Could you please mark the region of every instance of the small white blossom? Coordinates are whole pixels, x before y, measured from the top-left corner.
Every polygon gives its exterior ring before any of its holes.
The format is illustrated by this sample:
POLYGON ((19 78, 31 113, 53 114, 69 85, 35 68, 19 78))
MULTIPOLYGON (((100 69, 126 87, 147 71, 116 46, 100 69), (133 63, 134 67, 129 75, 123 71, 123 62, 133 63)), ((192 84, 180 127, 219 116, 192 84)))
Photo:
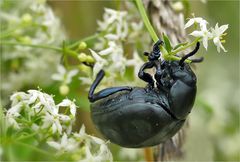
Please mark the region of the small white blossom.
POLYGON ((54 148, 59 151, 61 152, 59 153, 70 152, 76 150, 78 146, 78 143, 72 138, 68 138, 67 134, 64 133, 62 137, 60 142, 51 141, 47 141, 48 145, 54 148))
POLYGON ((193 25, 194 23, 198 23, 200 26, 200 28, 205 28, 208 23, 207 21, 200 17, 196 17, 189 19, 189 21, 185 24, 184 29, 185 29, 193 25))
POLYGON ((219 53, 221 48, 224 52, 227 52, 224 47, 223 47, 221 42, 221 38, 224 33, 228 28, 228 25, 223 25, 219 27, 218 24, 218 22, 215 26, 215 28, 211 28, 213 39, 214 44, 217 46, 217 50, 219 53))
POLYGON ((108 55, 114 52, 115 51, 117 46, 115 42, 113 41, 109 41, 108 43, 109 47, 100 51, 99 54, 100 55, 105 56, 103 55, 108 55))
POLYGON ((95 77, 100 70, 103 69, 104 66, 107 65, 107 61, 98 55, 94 50, 90 49, 90 51, 93 57, 96 61, 93 68, 93 76, 95 77))
POLYGON ((19 123, 17 122, 13 116, 7 116, 6 118, 7 122, 7 126, 9 127, 13 126, 12 127, 16 129, 20 129, 19 123))
POLYGON ((61 107, 69 107, 70 108, 70 112, 74 117, 76 114, 76 106, 74 102, 68 99, 64 99, 64 100, 56 106, 61 107))
POLYGON ((110 152, 105 144, 101 144, 103 145, 100 145, 100 150, 96 153, 92 153, 89 147, 86 146, 85 149, 85 153, 86 155, 85 159, 81 160, 78 161, 81 162, 96 162, 96 161, 100 162, 104 162, 108 161, 112 162, 113 160, 111 152, 110 152))
POLYGON ((51 127, 52 129, 52 133, 55 134, 55 133, 62 134, 62 126, 59 120, 59 118, 58 114, 54 114, 46 113, 43 120, 43 124, 42 128, 46 128, 44 129, 51 127))
POLYGON ((202 38, 203 45, 206 50, 207 50, 208 46, 208 42, 209 38, 212 38, 212 34, 208 31, 206 27, 202 27, 200 31, 194 31, 191 33, 189 34, 195 37, 199 37, 202 38))
POLYGON ((80 133, 75 133, 73 134, 74 136, 79 142, 84 141, 85 141, 85 151, 86 155, 85 159, 79 161, 82 162, 96 162, 94 161, 104 162, 108 160, 112 161, 112 155, 108 148, 106 144, 102 139, 86 134, 85 130, 85 126, 83 124, 79 132, 80 133), (96 152, 91 152, 91 147, 95 147, 96 145, 100 145, 100 149, 96 152))
POLYGON ((27 100, 29 97, 26 93, 22 92, 18 92, 14 93, 14 94, 10 96, 10 100, 12 101, 12 106, 13 106, 20 102, 20 101, 27 100))
POLYGON ((90 136, 86 134, 85 130, 85 126, 83 124, 82 126, 78 133, 74 133, 73 136, 78 139, 83 140, 88 138, 90 136))
POLYGON ((19 114, 23 106, 23 103, 19 102, 21 103, 19 103, 15 105, 9 109, 8 110, 6 114, 8 118, 8 116, 14 117, 17 117, 21 115, 19 114))
POLYGON ((133 161, 138 159, 139 157, 140 155, 141 157, 142 151, 141 149, 124 148, 121 148, 119 154, 119 155, 121 158, 133 161))
POLYGON ((41 105, 44 106, 45 110, 52 113, 57 113, 58 111, 58 110, 55 105, 55 103, 52 97, 52 96, 49 95, 45 93, 40 92, 42 91, 34 90, 28 90, 28 91, 30 97, 28 103, 29 104, 31 104, 37 102, 35 106, 33 106, 33 108, 40 109, 41 105))
POLYGON ((82 82, 82 84, 87 84, 88 85, 92 84, 94 79, 91 77, 79 77, 79 80, 83 81, 82 82))
POLYGON ((58 67, 58 73, 52 75, 52 78, 53 80, 62 81, 67 84, 71 83, 72 79, 76 74, 77 76, 78 70, 76 69, 72 69, 74 70, 67 71, 64 66, 60 65, 58 67))
POLYGON ((144 62, 143 61, 140 57, 136 49, 133 53, 133 59, 129 60, 127 60, 127 66, 133 66, 134 68, 134 76, 137 76, 140 69, 144 62))

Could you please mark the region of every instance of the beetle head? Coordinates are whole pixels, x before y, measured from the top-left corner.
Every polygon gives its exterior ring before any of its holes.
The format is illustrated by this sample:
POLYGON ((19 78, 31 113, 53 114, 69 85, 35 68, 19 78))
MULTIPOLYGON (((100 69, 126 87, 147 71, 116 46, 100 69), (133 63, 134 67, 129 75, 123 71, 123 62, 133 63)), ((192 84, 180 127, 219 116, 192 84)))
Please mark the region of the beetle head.
POLYGON ((182 64, 184 65, 179 65, 179 61, 172 61, 170 62, 166 62, 166 71, 170 77, 171 79, 176 80, 180 80, 189 85, 197 84, 196 83, 196 77, 194 73, 191 69, 189 65, 185 63, 182 64))
MULTIPOLYGON (((164 63, 166 67, 167 70, 166 70, 169 75, 170 75, 173 80, 180 80, 189 85, 193 85, 196 84, 196 77, 195 75, 188 64, 184 62, 187 58, 192 56, 197 53, 198 49, 199 51, 200 44, 198 41, 194 50, 188 54, 182 57, 180 61, 173 61, 164 63)), ((199 58, 197 59, 192 59, 191 62, 195 63, 202 62, 203 60, 203 58, 199 58)))

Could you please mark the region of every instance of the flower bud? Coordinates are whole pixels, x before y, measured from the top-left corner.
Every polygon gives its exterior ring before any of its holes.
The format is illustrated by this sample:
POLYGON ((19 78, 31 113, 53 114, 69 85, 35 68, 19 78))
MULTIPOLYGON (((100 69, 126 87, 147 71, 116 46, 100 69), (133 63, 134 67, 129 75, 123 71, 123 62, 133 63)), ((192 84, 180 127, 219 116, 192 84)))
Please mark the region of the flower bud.
POLYGON ((28 13, 25 14, 21 17, 22 23, 26 24, 30 24, 32 21, 32 16, 28 13))
POLYGON ((69 92, 69 87, 65 84, 61 85, 59 88, 60 94, 64 96, 65 94, 66 96, 69 92))
POLYGON ((87 46, 88 45, 84 42, 80 42, 79 47, 78 45, 79 50, 84 50, 87 46))
POLYGON ((20 36, 19 41, 26 44, 31 44, 32 42, 31 38, 28 36, 23 36, 25 37, 21 37, 20 36))
POLYGON ((78 56, 79 61, 81 62, 85 62, 87 59, 87 55, 84 53, 80 53, 78 56))
POLYGON ((172 6, 175 11, 179 12, 183 10, 184 8, 183 4, 181 3, 183 2, 175 2, 172 6))
POLYGON ((94 58, 93 57, 88 55, 86 61, 86 62, 91 63, 95 62, 94 58))
POLYGON ((79 64, 79 69, 84 72, 89 73, 91 69, 90 67, 83 64, 81 64, 80 66, 79 64))

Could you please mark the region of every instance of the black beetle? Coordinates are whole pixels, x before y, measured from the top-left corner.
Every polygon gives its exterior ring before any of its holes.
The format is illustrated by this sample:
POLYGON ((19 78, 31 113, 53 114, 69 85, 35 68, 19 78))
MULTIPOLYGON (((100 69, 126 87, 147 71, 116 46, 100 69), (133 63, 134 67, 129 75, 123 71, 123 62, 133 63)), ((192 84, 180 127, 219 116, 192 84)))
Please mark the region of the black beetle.
MULTIPOLYGON (((104 72, 102 69, 98 74, 90 89, 88 97, 91 103, 91 117, 98 130, 109 140, 114 143, 124 147, 135 148, 153 146, 165 141, 173 136, 183 125, 193 106, 197 89, 196 84, 196 77, 188 64, 183 62, 189 57, 195 54, 199 50, 200 43, 198 42, 194 50, 185 56, 179 61, 161 61, 159 58, 161 54, 159 47, 163 43, 160 39, 153 47, 153 51, 150 53, 145 52, 144 54, 148 56, 148 61, 140 68, 138 77, 149 84, 144 88, 138 87, 127 87, 129 86, 107 88, 99 92, 94 94, 96 88, 104 76, 104 72), (155 67, 156 71, 153 80, 152 76, 144 71, 145 69, 155 67), (156 82, 156 86, 154 86, 154 78, 156 82)), ((203 58, 192 60, 192 62, 201 62, 203 58)))

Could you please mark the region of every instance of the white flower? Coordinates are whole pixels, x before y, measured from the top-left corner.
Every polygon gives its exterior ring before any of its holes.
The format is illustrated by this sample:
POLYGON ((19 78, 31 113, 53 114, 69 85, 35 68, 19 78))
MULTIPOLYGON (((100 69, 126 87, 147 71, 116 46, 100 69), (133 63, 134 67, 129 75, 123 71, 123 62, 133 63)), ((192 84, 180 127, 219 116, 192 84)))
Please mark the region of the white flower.
POLYGON ((101 57, 94 51, 91 49, 90 50, 90 51, 93 57, 96 61, 93 68, 93 76, 95 77, 100 70, 103 69, 104 66, 107 65, 107 61, 101 57))
POLYGON ((206 27, 202 27, 200 31, 194 31, 188 35, 191 35, 195 37, 199 37, 202 38, 203 45, 206 50, 207 50, 208 46, 208 39, 211 38, 212 38, 212 34, 208 31, 206 27))
POLYGON ((42 128, 45 128, 43 129, 51 127, 52 129, 52 133, 55 134, 55 133, 62 134, 62 125, 60 123, 58 114, 54 114, 46 113, 43 119, 43 123, 42 128))
POLYGON ((209 23, 207 21, 200 17, 196 17, 189 19, 189 21, 185 24, 184 29, 185 29, 191 26, 195 23, 197 23, 201 26, 199 27, 202 28, 207 27, 205 26, 209 23))
POLYGON ((64 133, 62 137, 60 142, 51 141, 47 141, 48 145, 54 148, 59 151, 60 151, 59 153, 69 152, 74 151, 78 148, 78 144, 80 144, 72 138, 68 138, 67 136, 68 135, 64 133))
POLYGON ((6 119, 7 126, 10 127, 11 126, 16 129, 20 129, 19 123, 15 120, 13 116, 7 116, 6 119))
MULTIPOLYGON (((79 77, 78 79, 82 81, 82 84, 88 84, 88 85, 92 84, 94 79, 90 77, 79 77)), ((89 89, 88 87, 87 89, 89 89)))
MULTIPOLYGON (((118 35, 114 34, 105 34, 107 35, 103 36, 109 40, 114 40, 115 41, 119 39, 118 35)), ((101 55, 100 52, 99 54, 101 55)))
POLYGON ((86 134, 85 130, 85 126, 83 124, 79 132, 80 133, 75 133, 73 134, 75 138, 76 139, 80 142, 84 141, 85 145, 85 148, 86 158, 82 160, 79 161, 81 162, 96 162, 94 161, 104 162, 109 160, 112 161, 112 155, 105 143, 102 139, 86 134), (100 145, 100 149, 93 153, 90 149, 92 148, 90 147, 96 147, 96 145, 100 145))
POLYGON ((133 53, 133 59, 129 60, 127 60, 127 66, 133 66, 134 68, 134 76, 137 76, 139 71, 139 70, 143 64, 144 63, 142 59, 140 57, 136 49, 133 53))
POLYGON ((71 118, 67 115, 62 114, 58 114, 58 117, 60 121, 66 122, 71 121, 71 118))
POLYGON ((60 65, 58 67, 58 73, 52 75, 52 78, 53 80, 62 81, 67 84, 71 83, 72 79, 78 72, 78 70, 76 69, 72 69, 74 70, 67 71, 64 66, 60 65))
POLYGON ((115 51, 117 46, 115 42, 113 41, 109 41, 108 43, 109 47, 105 49, 100 51, 99 54, 100 55, 104 56, 102 55, 108 55, 114 52, 115 51))
POLYGON ((105 144, 101 144, 103 145, 100 145, 100 150, 96 153, 92 153, 89 147, 87 145, 85 148, 85 152, 86 156, 85 159, 81 160, 78 161, 81 162, 104 162, 108 161, 112 162, 113 160, 111 152, 110 152, 105 144))
POLYGON ((125 148, 121 148, 119 154, 120 157, 124 159, 126 159, 132 161, 137 160, 137 157, 138 159, 140 155, 141 157, 141 150, 139 149, 125 148))
POLYGON ((58 112, 58 108, 57 108, 53 99, 52 96, 49 95, 40 91, 36 90, 28 90, 29 96, 28 104, 30 105, 31 104, 35 103, 35 106, 33 106, 37 111, 38 113, 38 111, 41 107, 43 104, 44 108, 44 111, 47 111, 52 113, 56 113, 58 112))
POLYGON ((82 140, 80 141, 84 140, 89 137, 85 132, 85 127, 83 124, 82 126, 78 133, 75 133, 73 134, 75 138, 82 140))
POLYGON ((221 38, 223 34, 228 28, 228 23, 227 25, 223 25, 219 27, 218 24, 218 22, 215 27, 216 28, 211 28, 212 33, 213 37, 213 40, 214 44, 217 46, 217 50, 219 53, 221 48, 224 52, 227 52, 224 47, 223 47, 221 42, 221 38))
POLYGON ((68 99, 64 99, 64 100, 56 106, 61 107, 69 107, 70 108, 70 112, 74 117, 76 114, 76 106, 74 102, 68 99))
POLYGON ((10 99, 12 102, 12 106, 13 106, 20 102, 21 101, 26 100, 30 97, 25 93, 23 92, 18 92, 14 93, 13 95, 11 95, 10 99))
POLYGON ((19 114, 23 106, 23 103, 19 102, 21 103, 19 103, 16 105, 15 105, 9 109, 8 110, 6 114, 6 117, 12 116, 10 117, 17 117, 21 115, 19 114))

